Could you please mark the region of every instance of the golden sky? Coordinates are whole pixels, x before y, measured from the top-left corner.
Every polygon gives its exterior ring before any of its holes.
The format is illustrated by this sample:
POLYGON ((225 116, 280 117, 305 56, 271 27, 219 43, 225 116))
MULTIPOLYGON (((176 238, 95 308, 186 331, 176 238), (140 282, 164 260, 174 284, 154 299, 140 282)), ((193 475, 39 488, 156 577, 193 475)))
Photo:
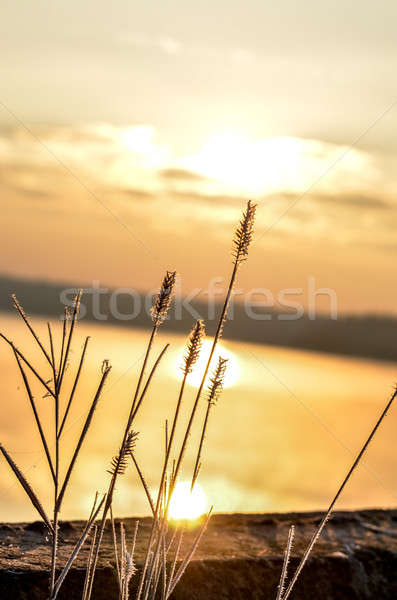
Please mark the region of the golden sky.
POLYGON ((0 140, 1 236, 0 273, 85 284, 98 280, 104 285, 156 289, 165 268, 174 268, 181 274, 183 291, 206 286, 211 277, 227 275, 231 232, 247 197, 258 200, 258 221, 250 261, 241 273, 240 284, 242 288, 264 287, 274 290, 306 286, 308 276, 315 276, 317 286, 334 288, 343 311, 395 312, 397 286, 393 280, 396 253, 397 131, 396 51, 395 32, 397 5, 393 2, 305 2, 304 7, 291 0, 279 2, 164 2, 160 3, 50 2, 5 3, 0 30, 0 49, 3 61, 0 101, 0 140))

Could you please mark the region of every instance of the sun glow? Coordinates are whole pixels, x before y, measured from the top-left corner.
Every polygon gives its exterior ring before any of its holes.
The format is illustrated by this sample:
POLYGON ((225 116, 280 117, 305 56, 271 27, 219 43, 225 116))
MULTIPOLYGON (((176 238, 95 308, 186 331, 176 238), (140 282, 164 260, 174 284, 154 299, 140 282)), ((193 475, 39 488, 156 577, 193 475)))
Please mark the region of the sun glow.
POLYGON ((191 492, 191 483, 187 481, 183 481, 176 484, 175 489, 170 502, 169 511, 169 518, 176 520, 195 520, 204 514, 207 510, 207 499, 201 486, 197 482, 191 492))
POLYGON ((150 126, 133 126, 122 129, 119 134, 120 147, 125 148, 134 155, 136 161, 143 166, 155 168, 160 168, 164 166, 169 159, 169 149, 157 143, 156 136, 156 132, 154 128, 150 126))
MULTIPOLYGON (((228 360, 226 367, 224 383, 224 388, 233 386, 240 379, 240 369, 238 360, 235 354, 223 345, 218 343, 216 350, 212 359, 208 375, 206 381, 206 386, 217 365, 219 356, 228 360)), ((211 351, 213 340, 207 337, 203 342, 199 357, 191 372, 186 379, 188 383, 196 387, 200 386, 202 377, 211 351)), ((183 375, 181 368, 181 358, 179 354, 175 362, 175 373, 180 380, 183 375)))
POLYGON ((312 148, 313 142, 291 137, 277 137, 253 140, 243 135, 228 132, 211 137, 198 154, 186 158, 185 167, 230 186, 234 189, 251 193, 274 192, 288 188, 299 189, 304 185, 304 179, 308 174, 305 165, 308 159, 308 154, 312 148))

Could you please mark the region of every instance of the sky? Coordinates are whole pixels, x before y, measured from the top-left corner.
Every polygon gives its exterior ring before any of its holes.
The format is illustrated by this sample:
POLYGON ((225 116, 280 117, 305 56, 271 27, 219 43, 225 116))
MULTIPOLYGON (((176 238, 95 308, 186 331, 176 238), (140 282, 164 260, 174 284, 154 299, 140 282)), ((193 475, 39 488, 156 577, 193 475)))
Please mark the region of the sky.
POLYGON ((334 288, 341 312, 396 313, 397 287, 393 276, 396 257, 397 127, 397 57, 395 35, 397 4, 391 1, 278 2, 254 1, 153 2, 55 2, 4 2, 0 30, 2 69, 0 96, 0 146, 1 232, 0 274, 89 285, 94 280, 106 286, 126 286, 144 290, 157 288, 165 268, 177 269, 185 294, 197 287, 206 290, 212 277, 226 277, 230 269, 230 239, 248 197, 258 202, 257 224, 250 259, 240 274, 239 286, 246 290, 265 287, 275 292, 287 288, 305 288, 311 276, 319 288, 334 288))

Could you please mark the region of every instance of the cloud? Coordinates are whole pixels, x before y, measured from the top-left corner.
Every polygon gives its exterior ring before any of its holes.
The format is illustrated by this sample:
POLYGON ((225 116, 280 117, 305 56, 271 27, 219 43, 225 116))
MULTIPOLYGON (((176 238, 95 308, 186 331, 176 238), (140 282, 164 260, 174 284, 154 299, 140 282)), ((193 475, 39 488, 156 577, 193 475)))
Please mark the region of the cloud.
POLYGON ((108 189, 100 190, 104 193, 110 198, 114 198, 121 199, 127 202, 131 202, 146 203, 151 201, 157 198, 155 194, 142 189, 124 188, 116 188, 112 187, 108 189))
POLYGON ((248 199, 248 196, 237 196, 221 194, 211 194, 199 193, 192 191, 187 191, 183 192, 179 191, 170 191, 169 196, 175 199, 193 202, 198 206, 202 206, 206 205, 211 206, 230 206, 245 205, 248 199))
POLYGON ((368 210, 390 210, 394 208, 390 200, 388 200, 384 197, 362 193, 363 194, 347 193, 348 194, 332 195, 322 194, 314 195, 315 200, 320 203, 322 202, 345 207, 349 207, 353 209, 368 210))
POLYGON ((301 205, 309 205, 312 211, 313 206, 325 208, 347 209, 355 211, 377 211, 392 210, 394 207, 394 199, 385 194, 354 193, 348 192, 344 193, 336 190, 334 194, 317 192, 316 191, 299 194, 288 191, 267 195, 263 197, 263 202, 290 205, 299 203, 301 205))
POLYGON ((166 168, 168 169, 163 169, 159 171, 160 177, 171 180, 182 181, 207 181, 210 179, 205 176, 199 174, 192 171, 187 170, 178 168, 166 168))
POLYGON ((150 228, 166 231, 180 227, 186 232, 194 229, 196 223, 212 223, 215 217, 219 224, 217 235, 227 235, 239 209, 250 196, 259 201, 258 228, 265 229, 277 221, 276 233, 287 233, 290 237, 306 235, 322 238, 326 230, 333 230, 341 240, 357 240, 361 228, 361 240, 368 244, 375 243, 374 232, 386 244, 396 223, 392 211, 395 206, 394 194, 397 190, 397 180, 393 170, 397 165, 396 157, 388 157, 387 162, 379 156, 319 141, 294 138, 274 138, 252 141, 234 136, 215 138, 193 156, 176 156, 161 140, 152 125, 120 126, 102 123, 66 127, 39 127, 34 130, 35 138, 22 129, 5 129, 0 134, 0 182, 5 206, 14 211, 21 206, 27 219, 36 211, 61 215, 84 215, 90 219, 103 219, 107 216, 97 199, 132 223, 137 219, 143 220, 150 228), (256 182, 256 192, 243 184, 252 180, 256 182))

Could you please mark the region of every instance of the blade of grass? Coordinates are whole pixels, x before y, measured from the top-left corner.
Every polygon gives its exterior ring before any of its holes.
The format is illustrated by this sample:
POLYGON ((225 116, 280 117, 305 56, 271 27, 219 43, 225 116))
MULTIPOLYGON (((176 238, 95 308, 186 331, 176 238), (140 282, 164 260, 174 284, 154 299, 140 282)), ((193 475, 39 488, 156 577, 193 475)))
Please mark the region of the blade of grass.
POLYGON ((49 450, 47 442, 41 423, 34 398, 31 390, 30 385, 25 372, 23 368, 19 357, 15 349, 13 348, 15 357, 18 365, 31 406, 39 433, 48 463, 54 483, 56 479, 56 475, 49 450))
POLYGON ((227 292, 218 323, 217 328, 203 375, 196 396, 185 435, 178 458, 175 470, 174 482, 172 488, 179 473, 194 419, 198 405, 215 351, 217 345, 222 335, 225 322, 226 322, 229 305, 239 266, 247 258, 249 245, 251 241, 253 225, 255 216, 256 205, 248 201, 247 208, 237 229, 235 235, 233 242, 234 248, 232 253, 234 258, 232 271, 227 292))
POLYGON ((276 600, 281 600, 283 592, 284 592, 286 579, 288 570, 288 566, 290 558, 294 536, 294 526, 291 526, 289 530, 287 543, 284 555, 283 565, 282 568, 279 585, 278 587, 276 600))
POLYGON ((336 494, 330 504, 317 529, 311 539, 285 593, 282 597, 282 600, 287 600, 314 546, 321 534, 327 522, 330 517, 334 507, 350 478, 360 462, 367 449, 383 420, 386 416, 391 406, 397 395, 397 388, 396 388, 381 414, 367 439, 346 475, 336 494))
POLYGON ((170 594, 170 586, 173 580, 176 566, 179 556, 184 532, 185 531, 181 528, 173 560, 172 565, 168 579, 168 584, 166 592, 166 598, 168 598, 170 594))
POLYGON ((121 575, 119 557, 118 555, 117 538, 115 526, 115 523, 113 514, 112 505, 110 507, 110 516, 112 532, 112 536, 115 556, 116 568, 117 577, 119 586, 119 591, 121 595, 122 592, 122 588, 121 575))
POLYGON ((86 337, 79 365, 71 392, 65 411, 58 434, 58 438, 60 438, 66 422, 73 400, 74 396, 79 380, 82 368, 84 361, 87 348, 90 337, 86 337))
POLYGON ((51 360, 51 364, 54 375, 54 383, 55 385, 56 377, 55 379, 56 371, 55 356, 54 349, 54 345, 52 331, 51 326, 49 322, 47 322, 47 326, 48 330, 50 344, 51 360))
MULTIPOLYGON (((248 201, 247 208, 237 229, 233 241, 233 267, 226 296, 224 302, 214 338, 209 355, 195 399, 177 460, 173 479, 171 484, 166 507, 164 513, 163 523, 167 520, 169 506, 185 453, 201 395, 218 342, 221 337, 226 319, 232 293, 239 266, 246 258, 248 254, 248 248, 251 241, 256 206, 248 201)), ((137 594, 137 600, 140 600, 148 566, 148 558, 153 536, 151 535, 149 541, 148 547, 137 594)), ((157 545, 155 551, 155 557, 159 550, 159 546, 161 539, 161 532, 157 540, 157 545)), ((152 567, 148 573, 148 580, 152 581, 152 571, 154 564, 153 560, 152 567)), ((148 589, 146 586, 146 593, 144 593, 143 600, 146 600, 148 589)))
POLYGON ((21 359, 40 382, 47 391, 52 397, 55 397, 54 391, 50 388, 46 382, 40 375, 38 372, 31 364, 18 348, 14 345, 12 341, 7 338, 4 334, 0 333, 0 337, 9 344, 13 351, 17 353, 20 359, 21 359))
POLYGON ((25 491, 31 502, 43 520, 50 532, 53 534, 53 528, 50 521, 47 516, 42 505, 33 489, 22 472, 18 467, 1 443, 0 446, 0 450, 14 473, 16 477, 25 491))
MULTIPOLYGON (((158 495, 157 496, 156 505, 153 516, 153 520, 146 553, 138 594, 138 599, 143 587, 143 580, 145 576, 148 565, 148 559, 154 537, 155 530, 159 527, 158 522, 160 503, 162 497, 169 460, 179 416, 187 378, 198 358, 202 344, 202 340, 205 334, 204 322, 201 320, 197 320, 190 334, 184 359, 183 372, 183 378, 181 383, 173 420, 170 436, 168 440, 168 422, 166 422, 166 448, 162 471, 160 479, 158 495)), ((162 525, 160 529, 157 545, 159 544, 164 526, 162 525)))
POLYGON ((159 364, 165 353, 168 349, 170 344, 166 344, 156 360, 156 361, 150 373, 138 402, 136 404, 131 416, 129 420, 129 426, 131 426, 140 408, 148 390, 152 380, 154 374, 159 364))
POLYGON ((104 370, 94 398, 92 402, 84 425, 81 434, 70 463, 60 492, 57 499, 58 508, 60 509, 64 495, 68 485, 70 477, 82 445, 91 424, 92 419, 99 400, 106 380, 110 372, 111 368, 108 364, 104 370))
POLYGON ((49 363, 52 368, 53 364, 46 350, 35 331, 32 326, 28 318, 18 300, 15 294, 12 294, 11 296, 14 306, 26 325, 42 352, 46 359, 49 363))
POLYGON ((137 461, 133 452, 130 455, 134 464, 143 487, 151 509, 153 516, 155 513, 155 509, 152 497, 151 496, 150 492, 145 479, 137 461))
MULTIPOLYGON (((116 470, 111 479, 108 488, 107 496, 98 533, 94 555, 91 568, 92 572, 87 592, 87 596, 85 600, 90 600, 95 575, 95 571, 99 553, 99 549, 101 544, 107 516, 113 496, 118 474, 116 470)), ((161 360, 169 346, 168 343, 161 352, 153 366, 146 384, 140 397, 137 406, 135 401, 137 396, 136 391, 129 415, 127 422, 127 426, 131 426, 138 410, 142 403, 148 389, 153 376, 161 360)), ((152 345, 157 328, 157 326, 153 327, 145 357, 138 382, 137 389, 139 389, 152 345)), ((120 447, 120 453, 124 451, 124 446, 128 436, 129 430, 125 429, 122 445, 120 447)))
POLYGON ((219 357, 218 364, 210 381, 210 385, 208 390, 207 407, 203 425, 196 459, 191 483, 191 491, 192 491, 198 476, 200 468, 200 462, 203 445, 208 424, 209 416, 211 409, 216 403, 223 389, 227 359, 219 357))
POLYGON ((59 380, 61 373, 64 355, 66 337, 66 333, 68 320, 68 311, 66 307, 64 309, 64 316, 62 326, 62 337, 60 354, 59 359, 58 372, 58 376, 56 384, 57 388, 58 386, 59 380))
POLYGON ((55 600, 57 598, 60 588, 64 581, 74 561, 79 553, 87 538, 98 514, 102 507, 105 500, 105 496, 104 496, 96 509, 94 504, 94 511, 91 511, 91 515, 87 522, 82 534, 77 542, 74 547, 68 559, 57 580, 51 600, 55 600))
POLYGON ((60 365, 58 383, 57 385, 58 393, 61 388, 64 376, 65 370, 69 356, 75 325, 79 311, 80 302, 82 294, 82 290, 79 290, 75 298, 73 306, 73 310, 70 328, 65 352, 62 365, 60 365))
POLYGON ((183 575, 188 565, 192 559, 196 550, 207 527, 212 513, 212 506, 200 530, 189 551, 186 555, 181 564, 170 586, 169 586, 167 598, 169 598, 178 583, 183 575))
POLYGON ((94 526, 94 530, 87 562, 86 573, 83 590, 82 599, 82 600, 86 600, 87 599, 87 595, 89 583, 89 579, 91 571, 91 566, 93 555, 95 544, 97 532, 97 526, 94 526))

